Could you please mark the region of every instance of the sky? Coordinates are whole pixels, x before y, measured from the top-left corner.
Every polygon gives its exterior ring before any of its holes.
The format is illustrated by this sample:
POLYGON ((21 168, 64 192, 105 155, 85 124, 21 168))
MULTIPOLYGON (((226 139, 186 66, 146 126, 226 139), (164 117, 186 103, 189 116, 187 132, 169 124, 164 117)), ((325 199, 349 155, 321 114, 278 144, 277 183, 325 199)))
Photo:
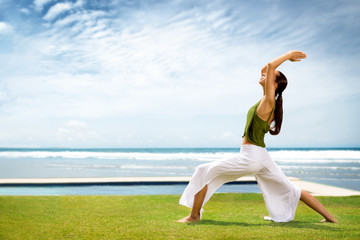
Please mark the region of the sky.
POLYGON ((0 147, 128 148, 135 147, 240 147, 248 109, 262 98, 262 87, 258 84, 261 68, 269 61, 291 50, 302 50, 309 56, 301 62, 285 62, 278 68, 288 77, 289 85, 283 94, 284 104, 284 114, 281 132, 278 136, 267 135, 265 140, 268 147, 360 147, 360 83, 359 70, 360 48, 360 2, 356 0, 252 1, 216 0, 212 1, 174 0, 136 0, 132 1, 70 0, 65 1, 45 0, 0 0, 0 147))

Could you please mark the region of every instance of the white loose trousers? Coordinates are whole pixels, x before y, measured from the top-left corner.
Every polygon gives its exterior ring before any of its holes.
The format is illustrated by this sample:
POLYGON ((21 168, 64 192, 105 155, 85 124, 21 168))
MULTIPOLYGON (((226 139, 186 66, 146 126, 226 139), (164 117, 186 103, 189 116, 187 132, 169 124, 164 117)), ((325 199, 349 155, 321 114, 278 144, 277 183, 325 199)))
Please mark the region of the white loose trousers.
MULTIPOLYGON (((179 203, 192 209, 195 195, 208 184, 208 189, 204 200, 203 205, 208 201, 213 194, 219 187, 228 182, 234 181, 239 178, 248 175, 254 175, 262 192, 266 205, 272 221, 279 222, 288 222, 293 220, 300 197, 301 193, 301 189, 289 181, 278 166, 273 162, 266 149, 255 145, 242 145, 241 149, 239 154, 233 157, 200 165, 197 167, 179 202, 179 203)), ((203 210, 201 207, 201 214, 203 210)))

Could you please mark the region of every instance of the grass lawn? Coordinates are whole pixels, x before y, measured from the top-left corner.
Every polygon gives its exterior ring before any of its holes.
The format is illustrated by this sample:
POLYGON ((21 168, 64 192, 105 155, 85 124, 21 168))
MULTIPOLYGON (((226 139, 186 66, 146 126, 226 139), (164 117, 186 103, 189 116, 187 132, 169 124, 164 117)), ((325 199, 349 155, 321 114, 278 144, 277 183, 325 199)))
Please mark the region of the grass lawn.
POLYGON ((339 222, 338 224, 324 223, 318 223, 323 218, 300 201, 294 221, 287 223, 276 223, 263 220, 263 216, 268 214, 261 194, 215 194, 205 206, 203 220, 199 223, 184 224, 174 222, 189 213, 189 209, 177 204, 180 196, 172 195, 116 196, 0 196, 0 239, 158 239, 308 239, 360 239, 360 196, 346 197, 317 197, 339 222))

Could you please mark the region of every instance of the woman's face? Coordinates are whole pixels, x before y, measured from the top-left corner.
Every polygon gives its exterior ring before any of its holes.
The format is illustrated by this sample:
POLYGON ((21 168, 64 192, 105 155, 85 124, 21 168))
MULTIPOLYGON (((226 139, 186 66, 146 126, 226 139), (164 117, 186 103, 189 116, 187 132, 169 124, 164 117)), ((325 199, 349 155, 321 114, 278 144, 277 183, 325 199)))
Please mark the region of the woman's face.
MULTIPOLYGON (((259 84, 263 86, 264 87, 265 86, 265 82, 266 76, 267 75, 263 74, 260 79, 259 82, 259 84)), ((280 76, 280 75, 279 71, 275 70, 275 80, 276 78, 276 77, 280 76)))
POLYGON ((266 75, 264 74, 263 74, 260 79, 259 82, 260 85, 265 86, 265 79, 266 75))

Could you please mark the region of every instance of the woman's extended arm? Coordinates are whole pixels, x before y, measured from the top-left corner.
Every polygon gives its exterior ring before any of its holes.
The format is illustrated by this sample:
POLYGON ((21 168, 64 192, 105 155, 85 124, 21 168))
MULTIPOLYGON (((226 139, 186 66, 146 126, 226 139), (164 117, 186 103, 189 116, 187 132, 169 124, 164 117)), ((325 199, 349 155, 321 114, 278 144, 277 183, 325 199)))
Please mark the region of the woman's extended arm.
POLYGON ((280 64, 281 64, 287 60, 289 60, 293 62, 299 61, 304 58, 306 58, 306 54, 300 51, 291 51, 275 59, 268 63, 268 66, 269 64, 274 71, 280 64))
MULTIPOLYGON (((299 61, 304 58, 306 58, 306 54, 300 51, 291 51, 273 60, 266 65, 266 69, 265 90, 265 96, 267 96, 274 100, 275 94, 275 88, 274 84, 275 82, 275 71, 277 67, 287 60, 289 60, 293 62, 298 61, 299 61)), ((262 70, 263 71, 264 67, 262 70)))

